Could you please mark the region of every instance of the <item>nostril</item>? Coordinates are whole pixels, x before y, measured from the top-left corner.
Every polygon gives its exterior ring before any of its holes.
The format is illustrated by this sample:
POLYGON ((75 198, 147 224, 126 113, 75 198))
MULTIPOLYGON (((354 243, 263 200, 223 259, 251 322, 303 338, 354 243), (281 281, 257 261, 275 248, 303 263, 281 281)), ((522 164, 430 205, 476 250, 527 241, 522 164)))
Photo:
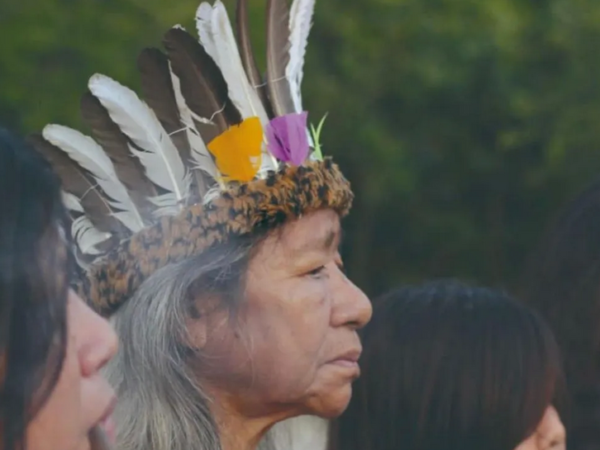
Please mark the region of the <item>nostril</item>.
POLYGON ((88 377, 94 375, 108 363, 113 358, 117 351, 118 347, 118 338, 112 327, 103 319, 98 317, 98 321, 88 329, 87 343, 81 347, 79 352, 82 376, 88 377))

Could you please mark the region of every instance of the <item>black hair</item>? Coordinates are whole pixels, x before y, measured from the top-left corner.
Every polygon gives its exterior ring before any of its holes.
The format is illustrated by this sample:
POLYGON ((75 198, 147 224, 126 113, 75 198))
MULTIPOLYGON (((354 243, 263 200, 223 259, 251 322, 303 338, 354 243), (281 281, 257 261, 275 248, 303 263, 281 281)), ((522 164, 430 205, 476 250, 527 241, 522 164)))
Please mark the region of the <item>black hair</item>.
POLYGON ((25 428, 48 398, 60 374, 66 346, 66 308, 68 293, 68 276, 70 262, 68 220, 61 200, 60 183, 48 164, 23 140, 0 128, 0 384, 0 436, 3 450, 25 449, 25 428))
POLYGON ((556 219, 551 223, 531 257, 523 278, 521 296, 525 302, 539 311, 548 322, 556 336, 564 358, 567 386, 573 398, 571 423, 567 431, 569 449, 600 449, 600 178, 561 210, 556 219))
POLYGON ((502 293, 491 289, 471 287, 452 281, 438 281, 418 287, 402 287, 374 301, 374 314, 363 335, 362 377, 354 384, 354 393, 348 409, 333 427, 333 447, 346 450, 512 450, 535 431, 548 406, 555 405, 560 412, 562 408, 561 368, 558 348, 548 327, 536 313, 502 293))

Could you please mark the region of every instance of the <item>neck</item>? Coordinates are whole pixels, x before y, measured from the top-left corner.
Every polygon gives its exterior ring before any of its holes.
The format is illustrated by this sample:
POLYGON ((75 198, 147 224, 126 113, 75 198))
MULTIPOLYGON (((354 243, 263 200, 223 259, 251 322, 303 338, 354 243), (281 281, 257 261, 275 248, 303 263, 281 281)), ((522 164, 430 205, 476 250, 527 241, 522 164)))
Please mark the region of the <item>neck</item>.
POLYGON ((256 450, 260 441, 272 426, 279 421, 285 418, 278 415, 268 415, 264 416, 260 415, 252 416, 243 412, 241 408, 237 407, 234 401, 226 395, 219 393, 213 391, 211 396, 213 400, 211 407, 211 411, 217 425, 221 443, 222 450, 256 450))

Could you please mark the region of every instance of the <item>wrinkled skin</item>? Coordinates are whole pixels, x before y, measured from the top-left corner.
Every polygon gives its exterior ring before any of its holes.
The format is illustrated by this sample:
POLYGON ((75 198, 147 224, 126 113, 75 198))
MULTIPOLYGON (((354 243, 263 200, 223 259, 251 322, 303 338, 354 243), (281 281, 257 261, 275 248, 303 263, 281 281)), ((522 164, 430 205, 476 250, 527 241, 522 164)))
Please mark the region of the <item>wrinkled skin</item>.
MULTIPOLYGON (((200 339, 204 357, 202 372, 203 383, 228 411, 254 417, 271 417, 274 421, 300 414, 310 413, 324 417, 335 417, 344 411, 350 399, 352 381, 359 376, 360 370, 357 361, 361 348, 357 331, 370 320, 372 309, 369 300, 345 275, 338 249, 341 237, 340 219, 333 210, 320 210, 285 225, 267 238, 250 261, 246 281, 245 297, 233 319, 228 311, 213 312, 205 319, 194 322, 189 331, 200 339)), ((205 302, 198 302, 198 309, 202 307, 205 302)))

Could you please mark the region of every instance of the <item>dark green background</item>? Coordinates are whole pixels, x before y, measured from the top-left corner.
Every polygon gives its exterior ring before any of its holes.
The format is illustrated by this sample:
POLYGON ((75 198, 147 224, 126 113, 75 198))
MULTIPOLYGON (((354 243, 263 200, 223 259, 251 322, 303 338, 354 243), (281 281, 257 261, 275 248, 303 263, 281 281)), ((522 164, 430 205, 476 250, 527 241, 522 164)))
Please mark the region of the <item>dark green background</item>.
MULTIPOLYGON (((440 276, 456 276, 494 285, 515 286, 527 254, 533 248, 551 215, 600 172, 600 2, 594 0, 319 0, 305 71, 304 101, 313 123, 329 112, 323 135, 324 151, 334 156, 353 183, 358 199, 347 223, 346 262, 351 276, 372 295, 396 283, 440 276)), ((0 0, 0 121, 24 133, 38 130, 49 121, 80 127, 78 112, 79 98, 90 75, 99 71, 135 88, 139 85, 134 61, 142 46, 159 44, 163 31, 179 22, 191 30, 198 0, 0 0)), ((263 48, 264 1, 251 0, 256 46, 263 48)), ((232 13, 234 2, 226 1, 232 13)))

